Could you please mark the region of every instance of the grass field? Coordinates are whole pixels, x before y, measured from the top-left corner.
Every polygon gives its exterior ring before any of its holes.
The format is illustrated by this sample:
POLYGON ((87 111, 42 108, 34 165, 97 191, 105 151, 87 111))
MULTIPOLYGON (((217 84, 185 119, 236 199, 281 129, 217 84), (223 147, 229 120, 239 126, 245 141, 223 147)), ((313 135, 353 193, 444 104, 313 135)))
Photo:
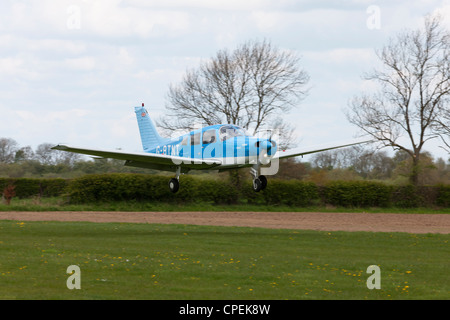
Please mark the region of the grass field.
POLYGON ((450 267, 449 235, 429 234, 421 235, 401 233, 339 232, 300 231, 229 227, 73 222, 36 222, 0 221, 0 299, 276 299, 450 299, 450 285, 448 274, 450 267), (69 290, 65 284, 69 276, 66 271, 70 265, 79 265, 81 272, 81 290, 69 290), (366 283, 369 276, 366 271, 370 265, 378 265, 381 270, 381 289, 368 290, 366 283))
POLYGON ((450 208, 396 208, 398 207, 382 208, 377 207, 371 208, 362 208, 336 207, 330 206, 326 207, 320 206, 304 207, 256 205, 248 204, 222 205, 207 203, 194 203, 180 204, 160 203, 129 201, 121 201, 104 203, 82 204, 67 204, 63 196, 51 198, 20 199, 14 198, 9 206, 0 201, 0 211, 99 211, 130 211, 134 212, 145 211, 240 211, 250 211, 261 212, 265 211, 288 212, 342 212, 397 213, 437 213, 450 214, 450 208))

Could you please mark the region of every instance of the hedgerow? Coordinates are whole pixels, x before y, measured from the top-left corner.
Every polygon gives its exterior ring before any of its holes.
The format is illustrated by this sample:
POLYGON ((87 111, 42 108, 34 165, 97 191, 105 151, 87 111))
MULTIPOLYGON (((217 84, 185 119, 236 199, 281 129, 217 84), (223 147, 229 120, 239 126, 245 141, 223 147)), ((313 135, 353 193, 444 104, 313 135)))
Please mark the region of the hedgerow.
POLYGON ((114 174, 100 174, 88 175, 71 180, 61 179, 32 179, 22 178, 16 179, 0 178, 0 194, 9 184, 14 186, 16 197, 27 198, 35 196, 46 197, 64 196, 71 203, 86 203, 122 201, 135 201, 161 203, 187 203, 204 202, 216 204, 258 204, 270 206, 284 205, 302 207, 314 205, 322 206, 329 205, 348 207, 450 207, 450 185, 424 186, 392 186, 380 182, 360 181, 332 181, 322 187, 307 181, 270 179, 266 189, 258 193, 252 191, 251 181, 243 182, 239 188, 226 181, 201 178, 193 176, 182 176, 180 180, 181 188, 176 194, 170 192, 168 186, 169 177, 165 176, 140 174, 116 173, 114 174))
POLYGON ((191 176, 183 176, 182 183, 182 187, 176 194, 172 194, 168 188, 168 178, 162 176, 135 174, 103 174, 99 175, 89 175, 72 180, 69 184, 67 190, 70 202, 75 203, 116 201, 125 201, 129 200, 159 202, 174 202, 178 203, 187 202, 197 202, 199 201, 229 204, 237 201, 238 193, 227 183, 210 180, 197 179, 191 176))
POLYGON ((0 178, 0 195, 7 185, 15 185, 15 193, 18 198, 29 198, 35 196, 45 197, 49 197, 60 196, 64 191, 67 186, 69 181, 65 179, 57 178, 49 179, 19 178, 15 179, 11 178, 0 178))
POLYGON ((353 207, 386 207, 390 204, 392 188, 382 183, 365 181, 331 181, 322 189, 322 201, 325 203, 338 206, 353 207))

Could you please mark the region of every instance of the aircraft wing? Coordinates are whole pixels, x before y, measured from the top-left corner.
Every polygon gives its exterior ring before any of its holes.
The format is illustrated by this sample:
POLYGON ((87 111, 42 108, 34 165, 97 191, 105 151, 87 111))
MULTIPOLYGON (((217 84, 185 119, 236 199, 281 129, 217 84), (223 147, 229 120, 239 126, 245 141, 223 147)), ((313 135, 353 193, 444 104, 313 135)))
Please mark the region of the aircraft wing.
POLYGON ((94 156, 102 158, 109 158, 121 160, 124 160, 126 166, 140 167, 160 170, 175 171, 177 167, 181 167, 183 173, 191 170, 212 168, 218 166, 223 162, 219 159, 198 159, 181 157, 168 155, 139 152, 133 153, 116 150, 112 151, 113 150, 88 149, 68 146, 64 145, 57 145, 51 149, 94 156))
POLYGON ((288 150, 278 150, 274 156, 273 159, 277 159, 275 158, 282 159, 292 157, 301 156, 309 154, 322 152, 335 149, 347 147, 366 143, 373 142, 373 140, 369 140, 367 141, 355 142, 353 143, 342 145, 337 146, 325 147, 319 149, 313 148, 295 148, 288 150))

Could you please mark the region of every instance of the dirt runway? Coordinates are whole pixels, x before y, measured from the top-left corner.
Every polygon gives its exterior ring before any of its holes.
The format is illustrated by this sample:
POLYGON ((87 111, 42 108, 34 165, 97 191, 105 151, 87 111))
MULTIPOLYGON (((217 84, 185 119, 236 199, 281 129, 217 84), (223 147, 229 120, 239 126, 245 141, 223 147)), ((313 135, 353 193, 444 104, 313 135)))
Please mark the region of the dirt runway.
POLYGON ((402 214, 380 213, 331 213, 309 212, 0 212, 0 220, 37 221, 77 221, 106 222, 141 223, 172 224, 207 225, 222 226, 239 226, 284 229, 296 229, 330 231, 360 231, 383 232, 432 233, 450 234, 450 214, 402 214))

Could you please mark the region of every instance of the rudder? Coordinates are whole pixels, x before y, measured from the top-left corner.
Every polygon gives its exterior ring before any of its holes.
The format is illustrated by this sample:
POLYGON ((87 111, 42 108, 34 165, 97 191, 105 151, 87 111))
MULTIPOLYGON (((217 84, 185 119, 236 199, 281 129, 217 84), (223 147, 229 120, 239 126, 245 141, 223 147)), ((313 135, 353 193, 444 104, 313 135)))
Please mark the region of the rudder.
POLYGON ((148 151, 164 143, 164 139, 160 136, 155 127, 146 109, 142 106, 143 107, 135 107, 135 111, 139 129, 141 138, 142 144, 144 151, 148 151))

